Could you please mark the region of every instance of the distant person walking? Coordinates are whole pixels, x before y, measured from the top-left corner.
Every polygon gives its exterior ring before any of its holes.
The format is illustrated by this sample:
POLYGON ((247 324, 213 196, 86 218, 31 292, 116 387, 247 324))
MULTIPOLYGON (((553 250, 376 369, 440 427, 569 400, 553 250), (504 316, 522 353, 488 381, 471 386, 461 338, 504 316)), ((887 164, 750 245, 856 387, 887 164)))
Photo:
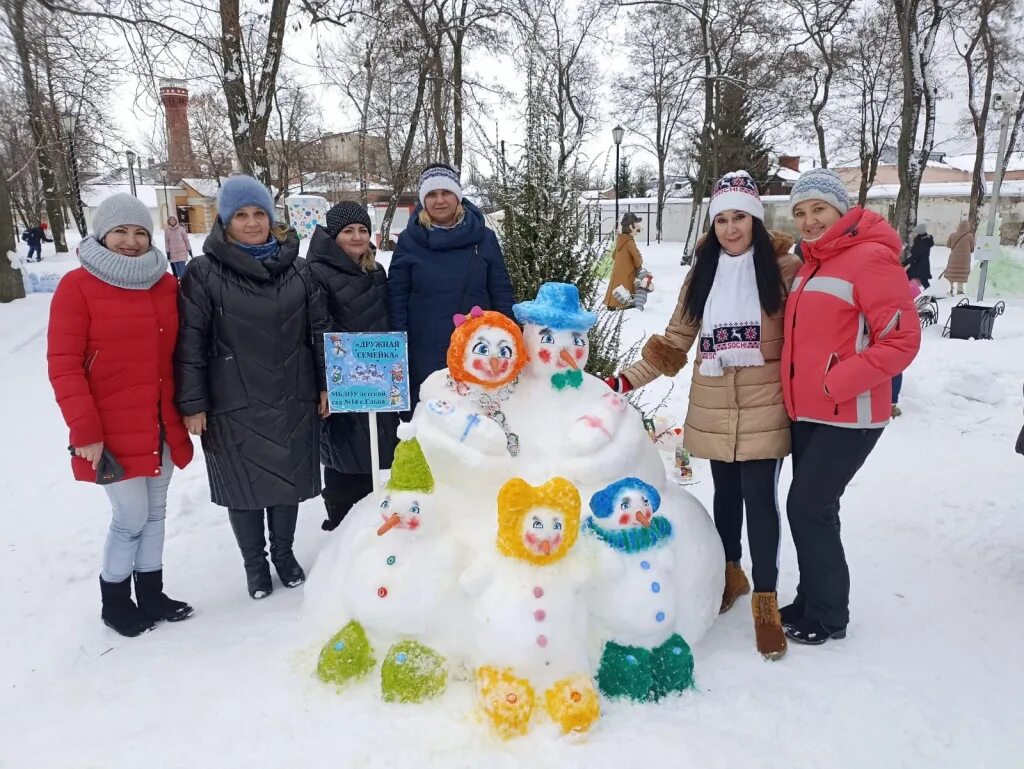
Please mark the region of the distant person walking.
POLYGON ((950 284, 949 295, 965 293, 965 287, 970 275, 971 263, 971 258, 975 245, 974 235, 970 230, 970 223, 966 219, 961 221, 957 228, 950 236, 946 245, 951 249, 946 267, 941 276, 945 278, 950 284))
POLYGON ((41 252, 41 244, 44 242, 54 242, 46 236, 47 224, 41 221, 37 226, 26 229, 22 235, 22 239, 28 246, 27 262, 37 262, 42 261, 41 252))
POLYGON ((167 228, 164 232, 165 248, 172 272, 179 282, 184 275, 187 264, 187 260, 192 257, 192 251, 186 227, 180 224, 176 217, 170 216, 167 220, 167 228))
POLYGON ((907 276, 910 281, 917 281, 921 289, 929 289, 931 277, 930 255, 931 250, 934 245, 934 239, 927 231, 926 223, 919 223, 915 231, 915 236, 911 246, 910 258, 907 267, 907 276))

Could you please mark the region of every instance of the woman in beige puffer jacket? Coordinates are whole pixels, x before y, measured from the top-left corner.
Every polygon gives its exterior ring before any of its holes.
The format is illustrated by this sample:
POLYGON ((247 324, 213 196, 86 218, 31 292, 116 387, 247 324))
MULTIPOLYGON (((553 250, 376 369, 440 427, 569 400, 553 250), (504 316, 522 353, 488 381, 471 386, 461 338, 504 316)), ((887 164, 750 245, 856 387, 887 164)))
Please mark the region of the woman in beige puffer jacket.
POLYGON ((970 230, 970 223, 966 219, 961 221, 957 228, 950 236, 947 241, 947 246, 951 249, 946 267, 941 276, 945 278, 950 284, 949 293, 952 297, 955 289, 957 294, 964 294, 966 284, 970 275, 972 254, 975 246, 975 239, 973 234, 970 230))
POLYGON ((726 555, 726 584, 720 611, 726 611, 751 588, 740 566, 742 530, 745 506, 754 582, 753 610, 757 648, 766 659, 778 659, 787 651, 776 599, 780 530, 777 485, 782 458, 790 453, 790 422, 783 400, 780 365, 783 337, 785 299, 801 261, 788 252, 794 240, 789 235, 768 232, 763 225, 763 208, 751 178, 742 172, 728 175, 716 184, 711 203, 712 226, 697 250, 697 259, 681 288, 679 301, 663 335, 652 335, 643 348, 642 359, 608 381, 619 392, 642 386, 663 375, 673 377, 682 369, 696 340, 700 341, 694 365, 684 432, 684 445, 694 456, 710 459, 714 485, 714 518, 726 555))

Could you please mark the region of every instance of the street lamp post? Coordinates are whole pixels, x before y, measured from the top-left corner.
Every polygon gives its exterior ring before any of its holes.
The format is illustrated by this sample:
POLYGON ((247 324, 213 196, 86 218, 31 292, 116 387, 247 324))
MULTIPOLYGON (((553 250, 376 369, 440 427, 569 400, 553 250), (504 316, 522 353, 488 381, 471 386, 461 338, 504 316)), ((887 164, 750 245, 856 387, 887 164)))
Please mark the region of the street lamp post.
POLYGON ((130 191, 133 196, 137 197, 137 193, 134 172, 135 154, 131 149, 126 150, 129 179, 130 191))
POLYGON ((620 146, 624 136, 624 129, 618 124, 612 131, 613 139, 616 151, 614 176, 615 184, 615 228, 619 227, 619 198, 620 192, 619 187, 620 165, 620 146))
POLYGON ((67 136, 69 144, 69 159, 72 207, 76 224, 82 237, 86 236, 87 228, 84 213, 84 206, 81 195, 80 181, 74 134, 77 122, 77 116, 73 114, 66 114, 61 116, 61 122, 67 136))

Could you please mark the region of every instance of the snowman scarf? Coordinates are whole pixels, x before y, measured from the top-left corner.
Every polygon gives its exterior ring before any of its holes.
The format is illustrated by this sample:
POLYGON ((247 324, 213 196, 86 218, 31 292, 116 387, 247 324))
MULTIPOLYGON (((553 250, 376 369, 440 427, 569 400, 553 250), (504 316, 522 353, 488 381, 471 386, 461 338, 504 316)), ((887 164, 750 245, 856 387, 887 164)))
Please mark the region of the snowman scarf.
POLYGON ((645 551, 655 547, 671 536, 672 528, 670 521, 662 516, 653 516, 648 527, 636 527, 614 531, 606 529, 598 524, 592 516, 587 519, 586 528, 596 537, 614 549, 621 552, 632 553, 645 551))
POLYGON ((761 349, 761 308, 753 260, 753 248, 738 256, 732 256, 722 251, 719 258, 716 274, 704 308, 700 340, 700 374, 710 377, 722 376, 726 367, 747 367, 765 365, 761 349))

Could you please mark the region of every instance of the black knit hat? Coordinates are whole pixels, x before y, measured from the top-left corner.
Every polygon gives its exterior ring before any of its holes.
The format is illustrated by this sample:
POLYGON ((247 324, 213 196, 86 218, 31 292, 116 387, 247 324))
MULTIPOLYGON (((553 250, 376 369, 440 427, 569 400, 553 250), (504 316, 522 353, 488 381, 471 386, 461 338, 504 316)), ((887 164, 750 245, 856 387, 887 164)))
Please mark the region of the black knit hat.
POLYGON ((371 221, 366 209, 359 203, 352 201, 344 201, 333 206, 326 215, 326 225, 325 229, 332 239, 337 237, 340 232, 350 225, 355 224, 363 224, 368 231, 372 231, 371 221))

